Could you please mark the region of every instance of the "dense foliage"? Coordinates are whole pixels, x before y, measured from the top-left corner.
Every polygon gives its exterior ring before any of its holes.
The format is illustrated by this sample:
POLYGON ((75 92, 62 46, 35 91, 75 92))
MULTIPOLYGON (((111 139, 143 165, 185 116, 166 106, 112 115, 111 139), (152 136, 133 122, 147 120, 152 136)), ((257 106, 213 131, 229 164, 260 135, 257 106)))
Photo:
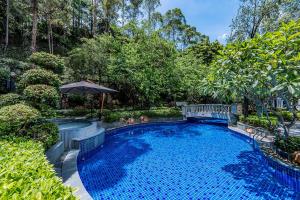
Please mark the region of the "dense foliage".
POLYGON ((18 74, 30 68, 30 64, 26 63, 28 62, 23 62, 15 59, 7 58, 0 58, 0 66, 7 69, 12 72, 14 72, 18 74))
POLYGON ((37 53, 33 53, 29 58, 29 61, 37 66, 39 66, 47 70, 53 71, 54 73, 58 74, 62 74, 64 70, 64 60, 58 56, 44 52, 35 52, 37 53))
POLYGON ((261 127, 267 129, 271 130, 269 131, 274 131, 274 130, 278 125, 278 121, 276 117, 270 117, 269 119, 265 117, 259 117, 256 115, 249 115, 248 117, 240 116, 239 119, 240 121, 256 127, 261 127))
POLYGON ((41 142, 46 150, 58 142, 59 136, 59 130, 56 124, 49 122, 46 122, 42 123, 38 123, 30 127, 28 131, 27 129, 26 136, 27 136, 32 139, 37 141, 41 142))
POLYGON ((20 89, 25 89, 27 86, 32 85, 43 84, 52 86, 58 88, 60 84, 60 80, 58 76, 52 72, 47 70, 36 68, 38 69, 32 69, 25 72, 20 78, 19 84, 18 84, 20 89))
POLYGON ((264 113, 268 117, 270 113, 276 116, 281 124, 284 128, 285 135, 288 136, 289 129, 295 122, 297 118, 297 111, 296 107, 300 93, 300 80, 299 63, 300 59, 299 55, 300 47, 300 21, 292 21, 287 24, 282 24, 280 28, 276 31, 257 36, 250 40, 228 44, 217 59, 203 83, 206 86, 202 89, 207 93, 220 98, 225 98, 237 101, 244 96, 248 97, 256 106, 257 113, 264 113), (287 106, 287 110, 294 116, 290 123, 285 123, 281 113, 273 103, 277 98, 281 98, 287 106))
POLYGON ((282 138, 284 137, 277 136, 275 139, 275 143, 274 143, 276 147, 288 153, 293 153, 297 151, 299 151, 300 147, 300 137, 293 137, 291 136, 287 138, 282 138))
POLYGON ((3 67, 1 67, 0 70, 0 93, 2 93, 6 92, 6 80, 8 80, 10 76, 10 72, 7 68, 3 67))
POLYGON ((20 200, 37 199, 47 199, 51 200, 60 199, 70 200, 75 198, 72 194, 72 189, 63 185, 62 180, 55 175, 55 171, 45 158, 43 146, 39 143, 18 138, 8 139, 0 138, 0 155, 1 159, 0 166, 0 199, 7 200, 16 199, 20 200))
POLYGON ((263 34, 267 32, 276 30, 282 22, 287 22, 291 20, 295 20, 299 19, 300 15, 300 2, 297 0, 244 0, 240 0, 240 5, 237 16, 233 20, 231 27, 231 34, 229 38, 230 41, 243 40, 250 38, 254 38, 256 34, 263 34))
POLYGON ((26 126, 34 121, 38 120, 40 118, 40 114, 39 111, 29 106, 22 104, 14 104, 16 105, 6 106, 1 108, 0 111, 0 134, 3 135, 8 135, 12 136, 17 135, 22 135, 22 132, 26 126))
POLYGON ((21 102, 22 101, 21 96, 15 93, 7 93, 9 94, 0 95, 0 108, 4 106, 7 106, 16 104, 21 102))
POLYGON ((118 121, 123 118, 124 119, 133 118, 138 119, 142 116, 146 116, 152 118, 164 118, 181 117, 182 115, 180 110, 175 108, 152 108, 154 109, 146 110, 137 110, 129 111, 131 110, 125 111, 108 111, 104 112, 104 120, 107 122, 113 122, 118 121))
POLYGON ((57 91, 54 87, 46 85, 31 85, 27 87, 26 87, 23 93, 24 94, 24 98, 28 103, 37 108, 40 108, 42 104, 43 105, 47 105, 51 107, 57 107, 59 98, 59 95, 57 91))

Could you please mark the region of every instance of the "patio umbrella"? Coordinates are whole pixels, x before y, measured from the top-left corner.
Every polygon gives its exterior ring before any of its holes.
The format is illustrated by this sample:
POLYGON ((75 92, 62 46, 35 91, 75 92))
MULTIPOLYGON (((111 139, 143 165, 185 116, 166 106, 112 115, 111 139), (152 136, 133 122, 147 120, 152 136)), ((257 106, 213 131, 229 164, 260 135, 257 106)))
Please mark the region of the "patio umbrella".
POLYGON ((90 82, 84 81, 80 81, 82 82, 77 82, 61 86, 60 89, 61 93, 65 94, 69 93, 76 94, 92 94, 109 93, 113 93, 118 91, 112 89, 101 86, 90 82))
POLYGON ((85 81, 80 81, 82 82, 69 83, 71 84, 64 85, 60 87, 60 90, 62 94, 80 94, 84 95, 89 94, 103 94, 101 105, 101 114, 103 110, 103 109, 105 94, 106 93, 111 93, 118 92, 118 91, 105 87, 99 85, 94 83, 85 81))

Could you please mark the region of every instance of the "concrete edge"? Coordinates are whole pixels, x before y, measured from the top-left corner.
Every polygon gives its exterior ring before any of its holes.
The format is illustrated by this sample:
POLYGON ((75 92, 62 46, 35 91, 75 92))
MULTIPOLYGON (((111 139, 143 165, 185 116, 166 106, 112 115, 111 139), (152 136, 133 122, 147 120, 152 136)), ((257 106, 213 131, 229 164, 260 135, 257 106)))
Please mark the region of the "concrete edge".
POLYGON ((88 192, 86 190, 80 178, 79 173, 77 167, 77 159, 79 152, 79 150, 72 150, 70 151, 69 151, 66 157, 63 162, 62 170, 62 174, 63 182, 66 186, 70 186, 76 189, 73 193, 77 197, 81 200, 92 200, 92 198, 88 192))
MULTIPOLYGON (((248 135, 250 134, 245 131, 237 127, 229 126, 227 127, 231 130, 239 133, 253 139, 253 135, 248 135)), ((273 141, 269 139, 271 138, 264 137, 264 138, 260 136, 255 136, 254 140, 255 139, 257 141, 261 141, 266 143, 270 143, 273 141)))

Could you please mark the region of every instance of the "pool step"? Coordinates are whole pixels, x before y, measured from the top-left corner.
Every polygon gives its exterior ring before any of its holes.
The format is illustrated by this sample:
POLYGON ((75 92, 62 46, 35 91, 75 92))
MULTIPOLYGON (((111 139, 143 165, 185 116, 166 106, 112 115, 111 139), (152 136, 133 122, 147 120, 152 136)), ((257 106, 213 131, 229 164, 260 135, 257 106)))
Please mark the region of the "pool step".
POLYGON ((87 135, 89 136, 85 136, 74 138, 72 140, 72 149, 80 149, 80 154, 84 154, 97 148, 103 144, 105 139, 105 129, 102 128, 97 131, 97 132, 87 135))

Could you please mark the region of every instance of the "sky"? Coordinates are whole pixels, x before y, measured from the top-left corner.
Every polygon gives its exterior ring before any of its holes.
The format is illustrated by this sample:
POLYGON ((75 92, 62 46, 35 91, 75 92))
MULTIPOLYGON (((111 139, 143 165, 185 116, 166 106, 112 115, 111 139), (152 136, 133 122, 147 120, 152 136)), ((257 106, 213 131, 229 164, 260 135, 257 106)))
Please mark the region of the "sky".
POLYGON ((161 5, 157 10, 164 13, 168 10, 175 8, 180 8, 183 12, 186 18, 188 24, 196 27, 198 31, 210 37, 211 41, 218 40, 222 43, 226 43, 226 38, 230 33, 230 25, 233 19, 236 15, 238 10, 239 4, 239 0, 161 0, 161 5))

